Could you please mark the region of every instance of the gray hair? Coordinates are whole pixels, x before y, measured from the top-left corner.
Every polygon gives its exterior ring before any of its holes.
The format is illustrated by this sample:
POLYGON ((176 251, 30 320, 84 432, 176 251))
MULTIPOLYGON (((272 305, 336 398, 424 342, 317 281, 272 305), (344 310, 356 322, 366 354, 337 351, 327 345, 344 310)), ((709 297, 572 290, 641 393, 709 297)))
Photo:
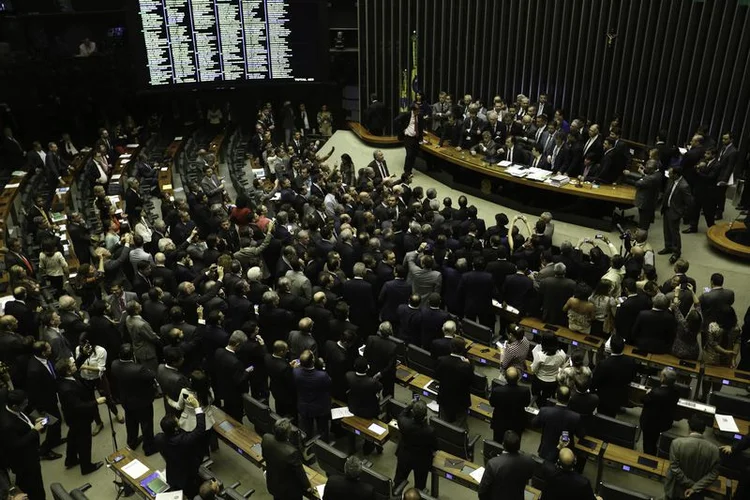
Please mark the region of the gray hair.
POLYGON ((435 211, 437 211, 440 207, 440 202, 436 199, 431 199, 429 205, 430 210, 435 211))
POLYGON ((228 343, 228 345, 237 346, 241 345, 248 341, 247 335, 241 330, 235 330, 230 336, 228 343))
POLYGON ((361 476, 363 466, 359 458, 355 456, 349 456, 346 460, 344 468, 345 475, 349 478, 353 479, 357 479, 361 476))
POLYGON ((562 250, 571 251, 573 248, 573 244, 568 240, 564 240, 560 245, 561 252, 562 250))
POLYGON ((487 119, 490 120, 496 119, 498 118, 498 114, 494 110, 487 113, 487 119))
POLYGON ((389 336, 393 335, 393 327, 391 322, 389 321, 384 321, 379 325, 378 329, 378 333, 379 333, 384 336, 389 336))
POLYGON ((553 267, 554 272, 555 276, 562 277, 564 277, 566 273, 566 267, 564 263, 555 263, 553 267))
POLYGON ((669 300, 665 294, 661 293, 657 293, 657 294, 653 299, 653 307, 660 310, 666 310, 669 306, 669 300))
POLYGON ((364 277, 364 276, 366 272, 366 268, 365 264, 361 262, 358 262, 354 264, 353 269, 353 275, 356 277, 364 277))
POLYGON ((677 374, 675 370, 671 368, 666 368, 662 369, 661 374, 662 379, 664 384, 670 387, 675 384, 677 378, 677 374))
POLYGON ((452 320, 448 320, 443 323, 442 330, 443 334, 455 334, 457 327, 456 322, 452 320))

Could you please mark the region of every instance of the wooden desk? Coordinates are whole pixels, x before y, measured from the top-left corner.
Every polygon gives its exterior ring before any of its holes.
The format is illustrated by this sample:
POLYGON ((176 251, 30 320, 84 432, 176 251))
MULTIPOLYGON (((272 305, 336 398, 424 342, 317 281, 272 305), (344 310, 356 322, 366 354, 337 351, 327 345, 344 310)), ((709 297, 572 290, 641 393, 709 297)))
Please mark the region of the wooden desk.
POLYGON ((641 453, 637 451, 610 443, 608 443, 604 452, 603 457, 604 462, 608 464, 617 466, 623 470, 643 475, 653 479, 658 480, 666 476, 666 472, 669 465, 669 461, 665 459, 654 456, 641 453), (643 458, 655 461, 655 466, 638 463, 639 458, 643 458))
POLYGON ((176 156, 182 144, 182 137, 176 137, 165 150, 164 157, 169 159, 166 164, 161 166, 159 171, 158 180, 159 189, 163 193, 168 193, 172 196, 174 192, 173 181, 174 167, 176 156))
POLYGON ((262 438, 252 430, 238 422, 219 408, 214 408, 214 418, 215 422, 213 429, 217 436, 229 446, 242 456, 258 467, 264 467, 264 461, 260 445, 262 438))
MULTIPOLYGON (((470 415, 483 421, 491 423, 493 411, 487 399, 471 394, 471 403, 468 410, 470 415)), ((415 377, 409 381, 408 387, 413 393, 417 393, 427 398, 436 399, 438 394, 431 390, 426 388, 426 385, 434 379, 422 374, 418 373, 415 377)))
POLYGON ((649 363, 657 368, 662 369, 665 367, 670 367, 677 371, 690 376, 690 377, 697 378, 701 371, 701 363, 698 361, 682 360, 670 354, 650 354, 649 363))
POLYGON ((534 336, 544 331, 552 332, 558 339, 564 343, 577 347, 596 352, 600 350, 604 343, 604 339, 590 335, 579 333, 558 325, 550 325, 537 318, 528 317, 521 320, 520 325, 530 331, 534 336))
POLYGON ((342 427, 359 436, 368 441, 375 443, 376 445, 383 446, 389 439, 389 428, 388 424, 376 419, 366 419, 361 417, 353 416, 341 419, 342 427), (375 424, 386 430, 383 434, 379 434, 370 429, 371 424, 375 424))
POLYGON ((740 222, 729 223, 725 222, 720 222, 707 229, 707 238, 711 246, 722 252, 745 259, 750 259, 750 247, 743 245, 732 240, 727 237, 727 232, 731 224, 733 230, 744 230, 746 227, 744 223, 740 222))
POLYGON ((650 360, 651 354, 637 354, 633 352, 635 348, 632 346, 626 344, 623 351, 623 354, 636 360, 637 363, 644 365, 648 365, 650 360))
POLYGON ((576 449, 586 454, 589 458, 594 459, 599 458, 604 447, 604 442, 600 439, 586 435, 584 438, 577 438, 575 446, 576 449))
POLYGON ((387 146, 392 147, 399 146, 401 143, 396 136, 377 136, 372 134, 362 125, 358 122, 352 121, 348 121, 347 124, 352 132, 360 138, 364 143, 377 146, 387 146))
POLYGON ((481 365, 499 368, 501 367, 502 352, 498 349, 477 343, 470 343, 467 352, 467 357, 477 362, 481 365))
POLYGON ((317 493, 317 486, 322 485, 327 483, 327 477, 323 474, 318 472, 311 468, 306 465, 302 465, 314 491, 313 498, 320 498, 317 493))
MULTIPOLYGON (((439 478, 444 478, 477 492, 479 487, 479 482, 470 475, 473 471, 484 467, 467 460, 460 458, 441 450, 435 454, 433 460, 431 482, 431 496, 438 499, 439 491, 439 478)), ((526 487, 525 500, 537 500, 542 492, 528 485, 526 487)))
POLYGON ((429 143, 421 145, 422 151, 439 159, 470 170, 506 181, 539 189, 547 190, 569 195, 575 197, 582 197, 614 203, 619 205, 634 206, 635 187, 623 184, 615 185, 601 185, 596 189, 589 183, 581 187, 575 187, 572 182, 559 188, 553 185, 512 176, 506 172, 507 168, 484 162, 482 155, 472 156, 465 150, 459 152, 453 147, 438 147, 439 140, 433 133, 426 136, 429 143))
POLYGON ((147 459, 141 454, 128 448, 122 448, 107 457, 106 461, 110 469, 128 486, 140 497, 147 500, 151 500, 154 498, 147 489, 139 483, 157 471, 147 463, 147 459), (131 477, 122 469, 134 460, 138 460, 148 467, 148 471, 135 479, 131 477), (114 461, 117 456, 124 457, 115 463, 114 461))
POLYGON ((735 417, 734 419, 737 426, 739 430, 739 433, 732 433, 720 431, 718 424, 714 417, 713 424, 713 428, 715 433, 720 435, 725 436, 733 440, 740 440, 744 435, 748 435, 750 432, 750 421, 745 420, 741 419, 735 417))
POLYGON ((409 385, 409 382, 419 374, 416 371, 403 364, 399 363, 396 368, 396 379, 399 384, 405 387, 409 385))
POLYGON ((734 386, 743 388, 750 386, 750 372, 743 371, 725 367, 709 365, 704 365, 704 379, 720 382, 724 385, 734 386))
MULTIPOLYGON (((728 493, 729 488, 731 487, 732 496, 737 490, 738 484, 738 480, 730 480, 723 476, 719 476, 715 482, 706 490, 713 493, 714 493, 723 498, 731 499, 731 497, 728 493)), ((738 498, 735 500, 744 500, 738 498)))

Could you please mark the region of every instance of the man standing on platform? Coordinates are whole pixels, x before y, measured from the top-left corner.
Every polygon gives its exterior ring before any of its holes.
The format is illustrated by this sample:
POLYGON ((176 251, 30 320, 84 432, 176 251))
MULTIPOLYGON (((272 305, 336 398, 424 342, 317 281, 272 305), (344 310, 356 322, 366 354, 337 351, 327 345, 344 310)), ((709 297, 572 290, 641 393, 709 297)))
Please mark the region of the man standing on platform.
POLYGON ((690 187, 683 176, 681 167, 673 167, 669 172, 669 179, 662 203, 663 227, 665 247, 657 253, 663 255, 671 253, 670 263, 674 263, 681 256, 681 246, 680 223, 681 219, 686 216, 693 203, 693 198, 690 187))
POLYGON ((420 108, 418 104, 414 103, 410 107, 410 112, 403 113, 398 116, 395 121, 396 128, 399 140, 403 141, 406 151, 406 156, 404 162, 404 172, 408 174, 412 172, 417 155, 419 151, 419 146, 422 141, 423 129, 422 117, 420 115, 420 108))

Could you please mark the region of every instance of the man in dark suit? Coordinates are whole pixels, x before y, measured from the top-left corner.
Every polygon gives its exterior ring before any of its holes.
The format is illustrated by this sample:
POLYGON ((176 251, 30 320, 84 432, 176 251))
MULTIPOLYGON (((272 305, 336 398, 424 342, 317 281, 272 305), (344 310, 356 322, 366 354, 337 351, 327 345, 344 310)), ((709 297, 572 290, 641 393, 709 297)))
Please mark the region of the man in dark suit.
POLYGON ((519 444, 524 430, 526 418, 525 409, 530 403, 531 394, 528 387, 522 387, 518 385, 519 374, 516 368, 510 367, 505 372, 506 385, 494 385, 490 397, 489 402, 493 409, 491 427, 493 431, 493 440, 502 443, 508 431, 512 431, 517 437, 519 444))
MULTIPOLYGON (((724 281, 724 276, 719 273, 713 273, 710 278, 710 289, 702 294, 699 299, 701 307, 701 311, 704 317, 704 325, 716 320, 716 315, 722 308, 731 307, 735 299, 735 295, 733 291, 723 287, 724 281)), ((7 304, 6 306, 6 314, 7 312, 7 304)))
POLYGON ((718 196, 718 180, 721 173, 721 169, 715 148, 709 148, 704 151, 704 156, 694 169, 694 181, 691 185, 694 197, 694 202, 689 211, 688 217, 689 227, 683 231, 683 234, 695 233, 698 229, 701 211, 703 212, 707 227, 713 226, 716 209, 716 200, 718 196))
POLYGON ((360 478, 362 471, 362 462, 355 456, 349 456, 344 465, 344 475, 336 474, 329 476, 322 500, 347 500, 351 499, 366 500, 374 500, 375 496, 373 486, 361 481, 360 478))
POLYGON ((486 263, 483 257, 478 256, 473 259, 473 270, 467 272, 462 275, 457 292, 463 301, 462 310, 466 318, 472 320, 477 321, 486 326, 493 327, 495 322, 495 317, 492 311, 492 299, 494 295, 494 281, 492 275, 486 271, 486 263))
POLYGON ((542 497, 546 500, 567 500, 571 499, 580 500, 602 500, 601 497, 595 495, 591 485, 589 479, 576 471, 576 458, 574 452, 568 448, 562 448, 559 452, 559 459, 556 448, 554 451, 554 455, 551 459, 553 462, 556 458, 558 466, 552 475, 548 478, 542 491, 542 497))
POLYGON ((381 184, 385 180, 391 177, 383 152, 380 150, 376 150, 373 154, 373 160, 367 166, 372 169, 375 175, 374 179, 376 185, 381 184))
POLYGON ((539 456, 548 461, 554 461, 558 453, 558 447, 561 443, 563 432, 568 432, 569 441, 564 445, 572 450, 575 446, 575 436, 580 438, 584 436, 584 432, 580 415, 566 407, 570 399, 570 388, 563 386, 558 386, 556 393, 556 406, 542 407, 532 422, 532 426, 542 429, 542 435, 538 451, 539 456))
POLYGON ((422 142, 424 120, 420 112, 420 106, 416 103, 412 103, 411 107, 409 112, 402 113, 395 119, 394 124, 399 140, 403 141, 406 151, 406 156, 404 162, 404 173, 411 174, 415 161, 419 151, 419 146, 422 142))
POLYGON ((48 189, 51 191, 51 196, 54 196, 54 192, 60 183, 64 184, 63 177, 67 172, 69 166, 66 160, 60 156, 57 144, 51 141, 48 145, 48 151, 45 160, 45 167, 44 171, 48 189))
POLYGON ((373 288, 372 284, 365 280, 366 268, 365 264, 361 262, 357 262, 353 267, 353 279, 346 281, 342 287, 342 298, 349 305, 352 322, 358 326, 358 330, 363 337, 365 337, 375 332, 375 327, 378 321, 378 315, 373 288))
POLYGON ((51 415, 57 421, 52 424, 46 426, 46 438, 40 449, 40 454, 43 460, 58 460, 62 455, 52 450, 61 444, 62 419, 58 405, 56 375, 52 359, 52 350, 50 344, 44 341, 36 341, 32 347, 33 356, 29 361, 26 379, 26 385, 29 405, 27 411, 31 412, 36 411, 42 415, 51 415))
POLYGON ((316 361, 311 351, 304 351, 300 357, 300 365, 294 369, 294 376, 297 398, 297 405, 299 416, 299 428, 309 436, 313 436, 317 426, 317 433, 321 435, 321 439, 325 442, 329 442, 329 423, 331 407, 331 390, 332 386, 331 377, 326 371, 316 368, 316 361))
POLYGON ((573 295, 576 289, 576 283, 571 279, 566 277, 566 265, 560 262, 553 265, 554 276, 542 279, 539 285, 539 293, 542 305, 542 319, 546 322, 558 325, 565 325, 567 322, 567 317, 565 312, 563 312, 563 307, 566 303, 573 295))
MULTIPOLYGON (((146 367, 135 361, 131 345, 126 343, 121 346, 119 354, 119 359, 114 361, 111 368, 112 376, 117 382, 119 390, 119 398, 125 412, 126 438, 127 445, 134 451, 142 440, 144 453, 148 456, 157 452, 154 442, 153 408, 154 380, 155 374, 146 367), (139 439, 139 426, 143 437, 139 439)), ((166 392, 167 388, 161 387, 166 392)))
POLYGON ((627 402, 629 385, 635 373, 635 363, 634 359, 623 355, 624 341, 619 335, 614 335, 610 342, 612 353, 609 357, 601 361, 596 367, 593 374, 591 389, 597 393, 599 397, 598 412, 609 417, 616 418, 618 412, 627 402))
POLYGON ((7 399, 2 412, 0 412, 0 429, 3 435, 3 441, 2 445, 4 457, 3 462, 8 464, 16 477, 16 485, 27 495, 30 500, 40 500, 46 498, 40 462, 40 433, 44 429, 44 425, 40 419, 34 422, 22 411, 27 402, 26 394, 20 390, 12 390, 7 393, 7 399))
POLYGON ((143 304, 142 316, 149 324, 154 332, 159 332, 161 328, 167 321, 169 308, 164 302, 164 293, 160 287, 151 287, 148 292, 148 297, 143 304))
POLYGON ((441 419, 447 422, 460 427, 466 427, 467 412, 470 405, 470 389, 473 378, 473 367, 470 361, 464 357, 466 350, 466 341, 459 337, 453 339, 451 345, 451 355, 438 359, 435 371, 435 378, 440 385, 437 401, 439 405, 439 414, 441 419))
POLYGON ((376 94, 370 94, 370 104, 366 110, 363 117, 363 123, 369 132, 376 136, 380 136, 384 135, 384 129, 386 125, 386 109, 383 103, 377 99, 376 94))
POLYGON ((492 458, 485 465, 485 472, 479 485, 478 494, 479 500, 494 500, 498 499, 511 500, 523 500, 525 496, 525 488, 535 471, 536 464, 532 458, 520 452, 521 438, 516 432, 509 430, 504 432, 502 442, 504 452, 492 458))
POLYGON ((330 338, 329 324, 332 317, 332 313, 327 307, 327 298, 325 292, 319 291, 314 293, 312 303, 305 307, 304 315, 312 320, 314 324, 313 336, 319 346, 324 346, 326 341, 330 338))
POLYGON ((302 500, 303 495, 308 494, 312 496, 314 492, 303 467, 302 458, 298 448, 289 442, 292 430, 290 421, 286 417, 276 421, 273 434, 265 434, 262 439, 261 448, 266 467, 266 485, 269 493, 273 496, 274 500, 302 500))
POLYGON ((273 354, 266 354, 265 361, 266 369, 270 379, 270 390, 275 402, 275 412, 282 416, 294 419, 297 415, 297 399, 296 388, 293 370, 288 361, 288 347, 285 341, 276 341, 273 346, 273 354))
POLYGON ((508 161, 518 165, 528 165, 528 159, 522 147, 516 145, 516 137, 510 134, 506 139, 504 146, 505 147, 498 150, 499 159, 503 161, 508 161))
POLYGON ((103 404, 107 401, 105 397, 94 398, 94 392, 82 384, 80 380, 74 376, 78 372, 77 364, 84 364, 85 354, 74 363, 71 359, 59 360, 55 366, 55 370, 59 378, 57 388, 64 418, 69 428, 67 436, 65 459, 65 468, 70 468, 80 465, 81 475, 87 475, 97 470, 104 464, 100 461, 95 463, 91 462, 92 433, 91 427, 98 404, 103 404))
POLYGON ((160 422, 161 432, 155 436, 155 446, 166 462, 166 472, 171 488, 175 490, 182 490, 188 498, 192 498, 198 493, 199 481, 198 469, 203 459, 205 449, 206 416, 198 400, 191 394, 186 400, 186 404, 194 409, 196 417, 196 428, 190 432, 183 431, 179 426, 177 418, 173 415, 164 416, 160 422))
MULTIPOLYGON (((354 370, 346 373, 346 380, 348 387, 347 401, 350 412, 356 416, 366 419, 373 419, 377 418, 380 412, 379 399, 379 395, 383 387, 379 381, 380 375, 369 376, 369 366, 365 357, 358 357, 354 363, 354 370)), ((366 456, 374 450, 374 444, 370 441, 365 440, 363 451, 366 456)))
POLYGON ((735 180, 739 176, 740 170, 737 166, 739 165, 738 159, 739 155, 738 151, 734 144, 734 137, 732 132, 726 130, 721 138, 721 146, 719 150, 718 159, 720 167, 720 172, 718 178, 716 197, 717 201, 715 218, 718 220, 722 219, 726 200, 726 193, 730 179, 734 176, 735 180))
POLYGON ((37 337, 39 327, 37 314, 26 301, 27 299, 27 290, 23 287, 17 287, 13 289, 13 296, 14 300, 6 303, 4 309, 4 314, 13 316, 18 322, 18 333, 25 336, 37 337))
POLYGON ((649 160, 644 167, 643 173, 643 177, 637 180, 635 186, 636 186, 635 205, 638 210, 639 219, 638 226, 641 229, 648 230, 655 214, 657 200, 663 183, 663 176, 656 164, 649 160))
POLYGON ((189 387, 189 380, 181 370, 184 365, 184 356, 182 351, 179 347, 173 346, 169 346, 164 349, 164 363, 159 364, 156 373, 156 379, 162 391, 164 400, 165 414, 178 413, 176 406, 181 390, 189 387))
MULTIPOLYGON (((421 313, 420 323, 421 335, 421 347, 430 350, 433 344, 433 341, 441 339, 442 335, 443 326, 451 317, 449 313, 441 308, 441 298, 439 293, 431 293, 427 299, 427 307, 421 313)), ((446 354, 450 354, 449 350, 446 354)))
POLYGON ((365 346, 364 355, 369 365, 368 375, 372 376, 379 375, 379 379, 382 386, 383 397, 394 396, 395 375, 397 362, 397 354, 398 344, 390 338, 393 334, 393 328, 390 322, 383 322, 379 325, 377 334, 368 337, 365 346))
POLYGON ((452 349, 452 344, 457 331, 457 326, 455 321, 448 319, 450 320, 445 321, 441 328, 441 337, 432 340, 428 348, 431 354, 433 359, 437 360, 445 356, 450 356, 452 349))
POLYGON ((395 265, 395 278, 385 283, 381 289, 378 300, 380 305, 380 319, 383 321, 388 321, 392 323, 394 328, 398 328, 398 319, 397 310, 399 305, 408 303, 412 288, 410 284, 406 281, 406 270, 404 266, 400 265, 395 265))
POLYGON ((525 259, 519 259, 516 263, 517 271, 505 278, 501 295, 505 303, 517 309, 523 314, 529 303, 533 293, 533 280, 527 274, 528 268, 528 264, 525 259))
POLYGON ((223 409, 237 421, 242 422, 244 414, 242 396, 249 392, 249 379, 254 366, 243 366, 242 362, 236 353, 248 339, 246 334, 239 329, 231 334, 226 346, 216 349, 214 356, 215 387, 217 391, 217 397, 223 401, 223 409))
POLYGON ((652 354, 665 354, 670 352, 677 331, 677 321, 669 308, 669 299, 663 294, 657 294, 653 299, 653 307, 649 310, 641 311, 636 318, 632 332, 632 341, 635 347, 652 354))
POLYGON ((591 157, 593 163, 598 163, 604 154, 603 144, 599 134, 599 124, 592 124, 588 130, 588 136, 584 141, 582 155, 584 157, 591 157))
POLYGON ((648 454, 657 455, 657 443, 660 433, 672 428, 678 401, 680 397, 679 391, 675 388, 676 370, 664 368, 660 374, 660 385, 649 390, 643 397, 643 407, 640 419, 640 423, 643 434, 643 451, 648 454))
POLYGON ((427 481, 427 477, 432 465, 433 457, 438 448, 438 444, 434 429, 427 423, 427 407, 424 401, 418 400, 406 407, 397 420, 399 432, 401 437, 396 450, 397 463, 394 484, 400 484, 407 479, 410 473, 414 471, 414 484, 416 488, 424 491, 427 481))
POLYGON ((651 299, 647 294, 638 292, 635 280, 631 278, 625 278, 622 282, 621 287, 625 299, 617 308, 615 315, 615 330, 619 336, 623 338, 626 343, 632 343, 632 334, 635 321, 641 311, 645 311, 651 309, 651 299))
POLYGON ((9 271, 15 265, 22 267, 30 278, 35 278, 35 269, 30 258, 23 253, 22 244, 20 239, 11 239, 8 243, 8 250, 5 254, 4 260, 6 269, 9 271))
POLYGON ((693 203, 693 196, 691 192, 690 186, 683 176, 681 167, 672 167, 669 172, 669 178, 662 202, 661 211, 663 215, 663 228, 665 243, 664 249, 660 250, 657 254, 664 255, 671 253, 670 263, 674 263, 678 259, 681 254, 681 246, 680 223, 681 219, 687 215, 689 209, 693 203))
MULTIPOLYGON (((459 142, 456 148, 457 152, 463 149, 471 149, 480 142, 482 136, 482 132, 486 124, 486 122, 478 117, 478 108, 470 105, 468 114, 465 118, 461 126, 461 132, 459 142)), ((486 144, 492 144, 493 154, 494 156, 494 143, 492 143, 491 136, 486 139, 490 142, 486 144)))
POLYGON ((353 369, 353 365, 354 359, 357 354, 353 347, 357 345, 356 336, 351 330, 345 330, 338 341, 329 340, 325 345, 322 356, 325 361, 326 366, 326 370, 331 379, 331 394, 333 398, 342 401, 346 401, 348 387, 346 381, 346 374, 353 369))
POLYGON ((397 336, 404 341, 416 345, 421 345, 421 317, 422 313, 421 306, 421 299, 419 295, 415 294, 410 296, 408 304, 402 304, 397 308, 398 328, 397 336))

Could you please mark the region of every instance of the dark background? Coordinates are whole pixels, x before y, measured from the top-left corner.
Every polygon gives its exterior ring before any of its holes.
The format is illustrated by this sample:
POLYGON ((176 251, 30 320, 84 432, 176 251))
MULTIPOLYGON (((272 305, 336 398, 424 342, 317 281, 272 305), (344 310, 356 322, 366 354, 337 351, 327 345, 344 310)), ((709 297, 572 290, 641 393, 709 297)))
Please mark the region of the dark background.
POLYGON ((737 0, 522 0, 360 0, 360 99, 365 103, 369 93, 377 93, 394 114, 398 111, 399 71, 411 68, 409 33, 416 30, 419 36, 419 81, 430 103, 434 102, 440 89, 452 93, 457 98, 468 92, 490 103, 496 93, 509 101, 522 92, 535 101, 540 92, 547 91, 554 106, 565 108, 568 118, 584 117, 607 126, 614 114, 621 114, 626 139, 652 143, 659 128, 668 128, 671 140, 684 143, 700 122, 708 126, 711 135, 717 138, 722 130, 732 129, 746 150, 749 119, 750 81, 750 8, 737 0), (610 47, 606 36, 609 31, 617 35, 610 47))

